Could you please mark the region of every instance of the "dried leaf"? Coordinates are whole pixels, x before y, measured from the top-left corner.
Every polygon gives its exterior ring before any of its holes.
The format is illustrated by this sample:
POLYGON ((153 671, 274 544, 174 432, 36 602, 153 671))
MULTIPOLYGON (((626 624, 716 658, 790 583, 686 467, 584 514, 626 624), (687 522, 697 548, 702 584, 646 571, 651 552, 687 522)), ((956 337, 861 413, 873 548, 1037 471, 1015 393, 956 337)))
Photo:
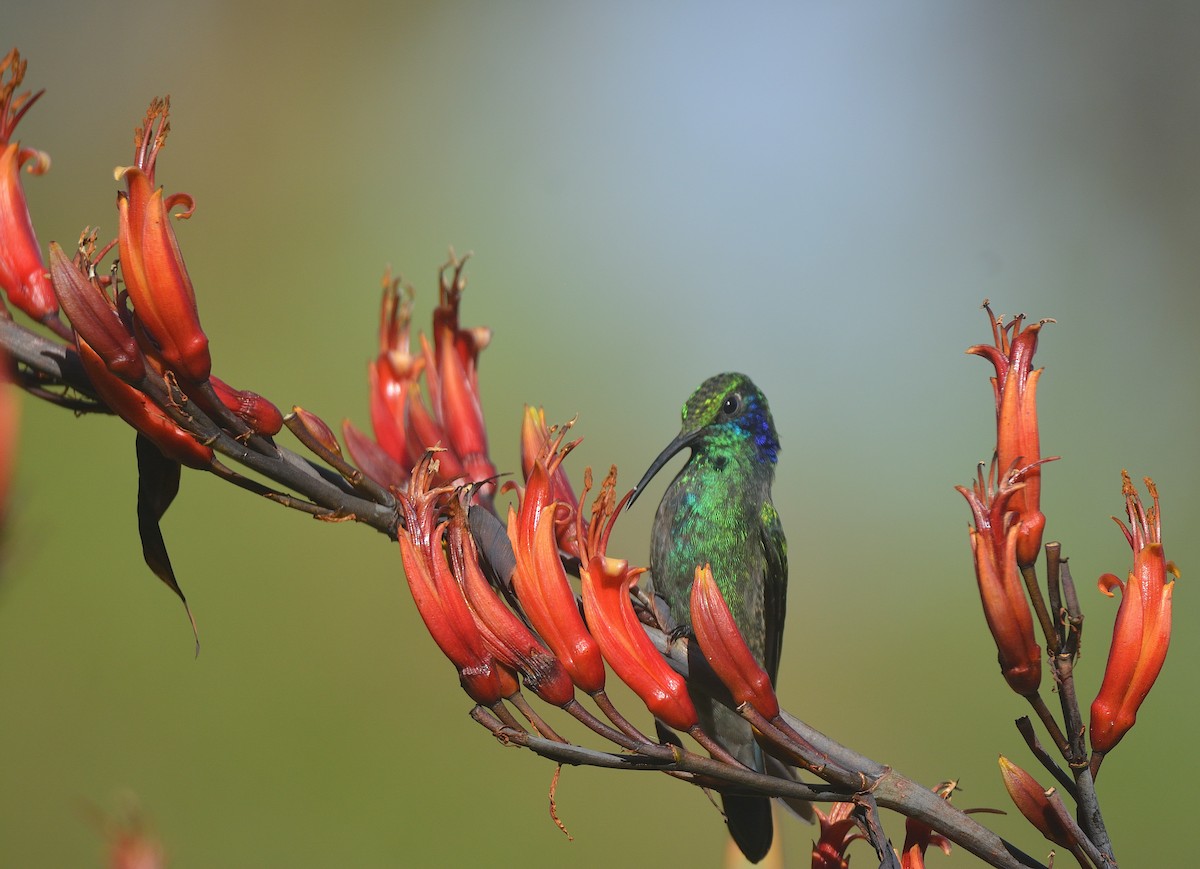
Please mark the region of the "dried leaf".
POLYGON ((139 534, 141 538, 144 560, 157 577, 177 595, 183 604, 194 634, 196 656, 200 652, 197 626, 185 596, 176 579, 159 524, 178 492, 182 465, 166 456, 147 438, 139 433, 136 438, 136 447, 139 476, 137 509, 139 534))

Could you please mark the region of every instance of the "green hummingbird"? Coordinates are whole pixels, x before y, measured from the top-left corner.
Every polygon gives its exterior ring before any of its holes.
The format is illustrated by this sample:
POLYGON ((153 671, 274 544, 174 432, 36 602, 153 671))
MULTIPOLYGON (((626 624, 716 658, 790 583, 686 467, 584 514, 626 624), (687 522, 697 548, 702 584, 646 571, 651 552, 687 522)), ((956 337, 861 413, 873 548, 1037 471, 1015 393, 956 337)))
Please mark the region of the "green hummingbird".
MULTIPOLYGON (((696 567, 708 563, 734 619, 750 649, 774 683, 780 660, 785 613, 787 578, 786 540, 770 494, 780 445, 767 400, 750 379, 741 373, 723 373, 707 379, 688 399, 682 410, 682 430, 653 462, 635 489, 634 499, 671 458, 686 447, 692 455, 667 488, 653 523, 650 564, 655 592, 666 600, 679 632, 690 628, 690 594, 696 567)), ((721 798, 731 836, 748 859, 756 863, 768 852, 774 836, 769 797, 727 794, 721 798)), ((763 772, 765 762, 750 725, 739 715, 711 697, 692 690, 702 728, 748 767, 763 772)))

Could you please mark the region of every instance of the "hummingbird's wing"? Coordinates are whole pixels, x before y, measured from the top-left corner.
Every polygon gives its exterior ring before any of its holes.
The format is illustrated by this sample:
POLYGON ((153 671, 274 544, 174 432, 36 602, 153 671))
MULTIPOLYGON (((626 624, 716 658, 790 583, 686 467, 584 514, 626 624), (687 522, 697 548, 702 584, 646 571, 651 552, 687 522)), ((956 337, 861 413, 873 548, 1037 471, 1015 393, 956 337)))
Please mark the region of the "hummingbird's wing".
POLYGON ((763 597, 765 629, 764 666, 774 685, 780 662, 786 609, 786 598, 788 574, 787 555, 787 545, 778 514, 770 500, 764 502, 761 513, 760 534, 766 560, 763 597))

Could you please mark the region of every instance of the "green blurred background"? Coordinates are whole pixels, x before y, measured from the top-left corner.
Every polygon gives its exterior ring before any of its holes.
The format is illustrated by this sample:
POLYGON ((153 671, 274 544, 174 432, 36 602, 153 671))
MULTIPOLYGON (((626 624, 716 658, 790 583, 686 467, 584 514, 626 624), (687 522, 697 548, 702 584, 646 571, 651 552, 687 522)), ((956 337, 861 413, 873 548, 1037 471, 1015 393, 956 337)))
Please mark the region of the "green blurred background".
MULTIPOLYGON (((953 490, 993 448, 990 366, 961 352, 990 336, 979 302, 1059 320, 1042 334, 1043 451, 1065 457, 1044 472, 1048 531, 1070 554, 1088 616, 1079 692, 1089 702, 1100 679, 1115 605, 1092 589, 1098 573, 1128 571, 1130 551, 1108 516, 1121 511, 1120 468, 1161 483, 1167 553, 1183 568, 1172 656, 1135 729, 1104 766, 1100 795, 1123 866, 1184 865, 1183 818, 1194 805, 1197 619, 1189 584, 1199 563, 1196 456, 1200 230, 1200 6, 1182 3, 639 4, 43 3, 7 6, 1 41, 29 57, 28 85, 49 91, 19 130, 24 143, 52 153, 54 170, 26 184, 41 241, 72 242, 86 223, 115 234, 113 166, 132 161, 131 134, 152 95, 171 93, 173 134, 158 164, 161 183, 196 196, 198 212, 178 229, 221 377, 287 405, 366 425, 366 363, 374 351, 379 275, 390 262, 418 287, 418 322, 427 319, 447 246, 474 251, 464 320, 496 329, 481 374, 494 458, 513 469, 522 402, 540 403, 587 437, 572 465, 618 463, 629 486, 677 429, 681 401, 709 373, 746 370, 770 397, 784 445, 775 494, 791 544, 792 582, 781 691, 788 707, 843 741, 925 783, 960 777, 959 805, 1006 807, 995 755, 1035 767, 1011 722, 1026 711, 1000 680, 973 584, 963 501, 953 490)), ((163 526, 204 640, 198 661, 180 605, 143 567, 135 530, 133 438, 120 424, 26 402, 9 550, 0 595, 0 865, 98 866, 102 841, 86 809, 134 791, 177 867, 472 865, 717 865, 723 826, 702 794, 661 776, 565 769, 557 809, 575 839, 568 843, 546 814, 552 764, 498 745, 466 716, 470 704, 413 612, 393 545, 364 527, 320 525, 193 472, 163 526)), ((638 504, 612 548, 643 561, 653 504, 638 504)), ((1049 847, 1013 817, 988 821, 1033 854, 1049 847)), ((805 865, 812 829, 786 821, 790 864, 805 865)))

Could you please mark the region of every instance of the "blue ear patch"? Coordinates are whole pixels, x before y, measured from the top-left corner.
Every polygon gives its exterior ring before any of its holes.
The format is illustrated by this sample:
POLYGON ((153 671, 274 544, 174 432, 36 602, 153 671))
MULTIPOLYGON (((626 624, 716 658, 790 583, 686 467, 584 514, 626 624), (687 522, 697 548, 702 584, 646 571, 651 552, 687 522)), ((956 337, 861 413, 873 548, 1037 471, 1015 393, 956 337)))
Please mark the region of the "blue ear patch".
POLYGON ((772 463, 776 463, 780 446, 773 422, 764 401, 758 395, 752 394, 747 396, 746 410, 737 421, 739 427, 752 437, 761 455, 772 463))

